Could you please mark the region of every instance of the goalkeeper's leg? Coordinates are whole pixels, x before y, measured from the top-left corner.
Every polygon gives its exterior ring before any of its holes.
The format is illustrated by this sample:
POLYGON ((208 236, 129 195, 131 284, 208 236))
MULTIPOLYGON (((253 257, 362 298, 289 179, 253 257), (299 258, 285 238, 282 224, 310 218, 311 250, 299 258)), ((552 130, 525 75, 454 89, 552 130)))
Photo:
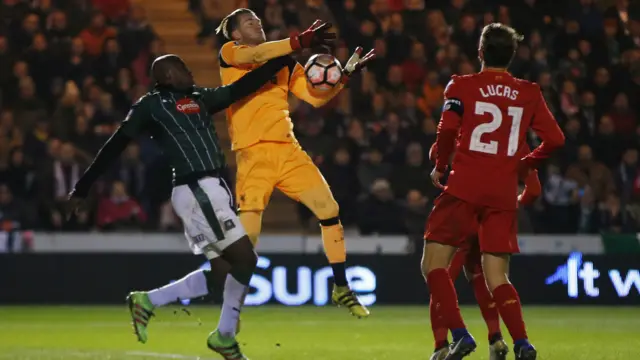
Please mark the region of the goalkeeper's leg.
POLYGON ((334 277, 334 285, 332 295, 332 301, 339 306, 344 306, 348 308, 351 314, 360 318, 369 316, 369 312, 367 308, 361 304, 359 300, 349 287, 346 275, 346 250, 344 236, 344 230, 339 217, 339 207, 332 195, 327 184, 323 183, 322 185, 308 190, 301 193, 299 197, 300 201, 311 210, 318 219, 320 224, 323 244, 326 256, 332 268, 334 277))

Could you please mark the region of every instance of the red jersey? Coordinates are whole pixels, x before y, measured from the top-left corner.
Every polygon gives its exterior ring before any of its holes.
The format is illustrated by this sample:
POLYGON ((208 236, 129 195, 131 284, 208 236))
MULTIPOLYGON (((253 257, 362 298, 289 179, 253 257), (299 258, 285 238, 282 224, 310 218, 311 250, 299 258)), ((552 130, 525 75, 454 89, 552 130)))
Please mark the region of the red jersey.
POLYGON ((450 156, 455 151, 445 191, 458 198, 473 204, 504 210, 514 210, 517 206, 517 195, 519 172, 524 167, 534 168, 554 150, 564 144, 564 136, 548 107, 537 84, 515 78, 506 72, 489 70, 466 76, 453 76, 445 91, 445 100, 441 120, 438 126, 436 169, 442 172, 446 169, 450 156), (522 159, 519 155, 519 150, 525 141, 526 133, 529 128, 533 129, 542 140, 542 144, 522 159))

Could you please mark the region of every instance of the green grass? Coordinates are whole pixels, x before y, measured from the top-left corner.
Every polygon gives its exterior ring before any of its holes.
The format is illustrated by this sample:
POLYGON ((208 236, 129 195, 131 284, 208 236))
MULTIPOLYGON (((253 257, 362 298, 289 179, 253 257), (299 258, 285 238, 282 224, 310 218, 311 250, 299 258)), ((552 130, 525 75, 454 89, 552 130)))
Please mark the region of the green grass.
MULTIPOLYGON (((191 307, 189 316, 176 307, 160 309, 150 325, 150 339, 146 345, 137 344, 130 326, 126 307, 26 307, 0 307, 0 359, 30 360, 77 359, 218 359, 205 348, 206 335, 217 325, 218 307, 191 307)), ((294 308, 274 307, 245 308, 239 338, 247 355, 254 360, 296 359, 315 360, 383 360, 427 359, 433 349, 427 307, 373 307, 371 318, 364 320, 353 319, 343 309, 307 307, 294 308)), ((605 360, 640 359, 640 308, 586 308, 526 307, 525 312, 530 338, 539 349, 539 360, 605 360)), ((468 359, 488 359, 485 326, 476 308, 466 307, 463 312, 467 323, 479 344, 478 350, 468 359)))

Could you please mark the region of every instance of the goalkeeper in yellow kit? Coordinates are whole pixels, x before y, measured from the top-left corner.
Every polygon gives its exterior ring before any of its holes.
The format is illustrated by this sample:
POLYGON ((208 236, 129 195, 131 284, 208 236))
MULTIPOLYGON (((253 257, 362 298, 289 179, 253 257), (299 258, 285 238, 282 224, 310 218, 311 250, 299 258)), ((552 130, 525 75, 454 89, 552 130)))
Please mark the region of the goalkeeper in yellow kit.
MULTIPOLYGON (((288 93, 292 92, 297 97, 316 107, 324 105, 343 88, 343 82, 325 94, 310 93, 307 85, 303 67, 291 58, 290 64, 281 70, 271 81, 256 93, 234 104, 227 109, 228 128, 232 142, 232 150, 236 153, 237 167, 236 195, 239 207, 240 220, 253 243, 257 244, 261 228, 262 214, 274 189, 278 188, 289 197, 306 205, 319 220, 325 252, 333 270, 334 282, 332 301, 338 305, 346 306, 352 314, 358 317, 367 317, 369 313, 348 286, 345 270, 346 252, 343 229, 339 217, 339 208, 324 178, 307 153, 302 150, 293 133, 293 125, 289 115, 288 93)), ((267 42, 260 19, 250 9, 238 9, 224 18, 217 31, 230 41, 223 45, 219 54, 221 76, 223 85, 232 83, 270 59, 289 54, 299 49, 329 45, 336 35, 327 31, 332 25, 317 21, 307 30, 280 41, 267 42)), ((374 56, 373 51, 360 58, 362 49, 358 48, 344 68, 343 81, 359 70, 374 56)))

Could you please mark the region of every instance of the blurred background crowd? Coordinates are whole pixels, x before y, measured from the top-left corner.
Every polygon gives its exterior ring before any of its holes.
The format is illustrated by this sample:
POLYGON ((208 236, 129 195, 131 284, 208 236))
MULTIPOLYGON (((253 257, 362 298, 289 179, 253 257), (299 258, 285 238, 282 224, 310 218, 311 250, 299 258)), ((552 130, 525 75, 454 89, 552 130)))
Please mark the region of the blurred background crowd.
MULTIPOLYGON (((516 76, 539 83, 550 108, 567 136, 566 146, 540 172, 544 193, 534 205, 520 209, 520 232, 557 233, 637 232, 640 228, 640 5, 625 1, 563 0, 261 0, 236 2, 238 7, 250 7, 261 17, 269 40, 285 38, 292 31, 304 29, 317 18, 333 22, 341 40, 334 53, 343 64, 356 46, 376 49, 377 56, 366 73, 350 82, 349 88, 320 110, 291 98, 292 114, 298 139, 322 170, 340 205, 343 223, 365 234, 421 234, 436 192, 430 182, 428 152, 434 140, 445 86, 451 75, 478 72, 477 45, 481 27, 495 20, 515 27, 524 37, 510 70, 516 76)), ((124 117, 131 103, 149 89, 148 66, 165 48, 146 20, 144 9, 125 0, 44 0, 36 1, 2 0, 0 31, 1 98, 0 127, 0 217, 5 225, 53 230, 178 229, 168 203, 171 172, 159 151, 146 138, 129 147, 118 163, 96 189, 95 200, 71 224, 63 221, 62 200, 102 143, 124 117)), ((214 30, 224 14, 216 10, 222 0, 189 0, 186 4, 202 27, 193 41, 220 46, 214 30)), ((311 225, 311 214, 301 206, 298 211, 301 224, 311 225)), ((534 133, 527 138, 532 147, 540 144, 534 133)), ((310 54, 302 54, 298 60, 303 63, 310 54)))

